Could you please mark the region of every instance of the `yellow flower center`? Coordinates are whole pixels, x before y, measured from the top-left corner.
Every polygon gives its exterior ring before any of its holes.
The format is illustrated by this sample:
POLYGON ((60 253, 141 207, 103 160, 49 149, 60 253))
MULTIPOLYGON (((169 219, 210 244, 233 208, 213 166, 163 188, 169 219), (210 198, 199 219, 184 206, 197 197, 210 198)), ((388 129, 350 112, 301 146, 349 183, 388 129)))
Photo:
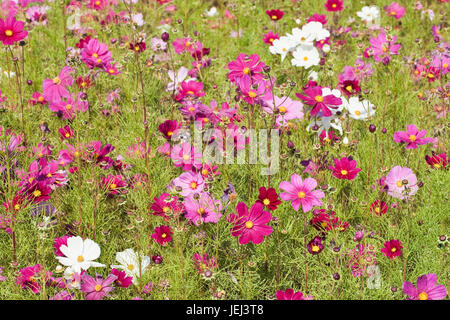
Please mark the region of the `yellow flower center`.
POLYGON ((417 137, 414 135, 410 135, 410 137, 409 137, 412 142, 416 141, 417 137))
POLYGON ((400 180, 396 182, 396 184, 399 188, 402 187, 403 184, 401 180, 400 180))
POLYGON ((196 182, 192 182, 190 185, 191 189, 196 189, 197 187, 197 183, 196 182))
POLYGON ((208 170, 206 169, 202 169, 201 174, 204 176, 208 175, 208 170))
POLYGON ((249 91, 248 95, 250 96, 248 97, 255 98, 257 95, 257 93, 253 91, 249 91))
POLYGON ((99 284, 98 283, 95 287, 95 291, 98 292, 102 290, 102 286, 99 284))
POLYGON ((358 110, 356 110, 355 113, 358 117, 359 116, 361 115, 361 112, 358 110))
POLYGON ((114 74, 115 72, 115 70, 111 68, 111 69, 108 70, 110 74, 114 74))
POLYGON ((382 47, 382 51, 385 52, 387 52, 387 48, 383 45, 382 47))
POLYGON ((272 20, 276 20, 277 18, 277 16, 276 15, 272 15, 271 19, 272 17, 272 20))
POLYGON ((187 154, 186 153, 183 157, 184 160, 189 160, 190 158, 191 157, 187 154))
POLYGON ((69 132, 68 134, 67 132, 65 135, 66 138, 69 138, 70 136, 69 132))
POLYGON ((67 104, 69 105, 66 105, 66 109, 68 110, 72 109, 72 108, 71 104, 67 104))
POLYGON ((80 256, 77 257, 77 262, 81 263, 84 262, 84 257, 80 255, 80 256))
POLYGON ((200 208, 197 210, 198 214, 203 215, 205 213, 205 209, 204 208, 200 208))
POLYGON ((162 209, 164 213, 166 213, 171 209, 167 206, 164 206, 166 207, 162 207, 164 208, 162 209))
POLYGON ((92 57, 97 58, 98 58, 98 54, 96 53, 94 53, 93 52, 92 57))
POLYGON ((313 245, 312 247, 312 251, 315 252, 319 252, 320 251, 320 247, 316 245, 313 245))
POLYGON ((100 1, 96 1, 95 3, 98 7, 101 3, 100 1))
POLYGON ((5 31, 5 35, 9 37, 13 35, 13 31, 8 29, 8 30, 5 31))
POLYGON ((187 47, 189 47, 191 45, 190 42, 186 42, 185 45, 187 47))
POLYGON ((380 213, 381 212, 381 208, 380 207, 376 207, 375 210, 376 213, 380 213))
POLYGON ((17 203, 14 207, 14 208, 16 211, 20 209, 20 205, 18 204, 17 203))
POLYGON ((394 16, 395 14, 396 16, 396 12, 395 11, 391 11, 390 14, 394 16))
POLYGON ((168 234, 164 233, 160 236, 164 239, 168 236, 166 235, 168 234))
POLYGON ((282 113, 286 113, 287 110, 286 107, 282 106, 281 105, 278 109, 279 112, 282 113))
POLYGON ((127 267, 129 271, 130 270, 131 271, 135 268, 133 264, 129 264, 127 267))
POLYGON ((434 164, 434 167, 438 169, 442 167, 441 166, 439 163, 435 163, 437 164, 434 164))
POLYGON ((309 60, 308 59, 308 57, 306 56, 302 59, 305 61, 309 60))
POLYGON ((324 98, 320 95, 319 95, 315 97, 315 101, 320 102, 318 103, 323 102, 324 98))
POLYGON ((56 77, 52 80, 54 84, 59 85, 61 81, 59 77, 56 77))
POLYGON ((38 101, 42 102, 44 100, 43 96, 40 96, 38 99, 38 101))
POLYGON ((111 191, 112 190, 118 187, 117 186, 115 183, 114 184, 113 182, 110 186, 111 191))
POLYGON ((397 251, 397 250, 394 246, 391 250, 392 253, 393 251, 393 253, 397 251))
POLYGON ((418 295, 419 299, 420 300, 428 300, 428 294, 424 292, 422 292, 418 295))
POLYGON ((35 190, 33 193, 34 197, 38 197, 42 195, 40 194, 42 194, 40 190, 35 190))
POLYGON ((172 131, 168 131, 167 134, 168 136, 172 136, 173 134, 173 132, 172 131))
POLYGON ((341 170, 341 174, 345 176, 346 175, 348 174, 348 171, 346 170, 341 170))
POLYGON ((332 6, 332 8, 336 8, 337 6, 337 5, 333 3, 332 6))
POLYGON ((350 85, 348 85, 345 89, 350 92, 351 91, 353 90, 352 86, 350 85))
POLYGON ((270 204, 270 200, 267 198, 263 200, 263 204, 267 206, 268 205, 270 204))
POLYGON ((243 73, 246 74, 250 74, 250 69, 247 67, 246 66, 243 70, 243 73))
POLYGON ((306 197, 306 193, 302 191, 301 190, 298 194, 298 196, 301 200, 302 199, 306 197))
POLYGON ((251 229, 253 226, 254 225, 252 221, 248 221, 245 223, 245 227, 248 229, 251 229))

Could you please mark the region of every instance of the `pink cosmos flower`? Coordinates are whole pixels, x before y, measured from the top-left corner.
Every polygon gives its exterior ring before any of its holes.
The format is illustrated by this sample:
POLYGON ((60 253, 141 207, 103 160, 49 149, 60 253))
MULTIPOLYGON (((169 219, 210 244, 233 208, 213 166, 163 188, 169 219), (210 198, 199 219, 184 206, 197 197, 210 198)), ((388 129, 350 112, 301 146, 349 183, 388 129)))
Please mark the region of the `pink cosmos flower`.
POLYGON ((369 42, 370 42, 371 46, 372 54, 374 56, 374 60, 378 62, 382 62, 383 64, 387 65, 392 59, 391 55, 398 55, 398 51, 403 47, 399 44, 395 43, 397 39, 397 36, 388 37, 383 29, 379 34, 376 38, 371 38, 369 42))
POLYGON ((264 80, 262 80, 255 82, 251 82, 253 81, 251 77, 247 75, 245 75, 235 80, 238 86, 240 91, 241 91, 243 100, 252 105, 257 103, 262 100, 269 101, 272 97, 272 91, 266 87, 266 84, 264 80))
POLYGON ((17 21, 14 17, 10 16, 6 20, 0 19, 0 41, 5 45, 11 45, 24 39, 27 37, 28 32, 24 30, 25 23, 21 21, 17 21))
POLYGON ((308 178, 303 181, 301 177, 297 174, 293 174, 291 177, 291 182, 285 181, 281 181, 279 188, 287 192, 280 193, 280 196, 283 201, 291 201, 291 204, 294 210, 298 211, 301 205, 303 210, 305 213, 311 210, 315 206, 321 206, 323 202, 319 199, 326 197, 325 196, 324 192, 320 190, 313 190, 316 188, 317 184, 316 180, 312 178, 308 178))
POLYGON ((195 51, 196 48, 195 47, 200 43, 193 44, 192 39, 189 37, 185 38, 179 38, 175 40, 172 44, 176 53, 179 54, 180 54, 186 51, 187 52, 191 53, 195 51))
POLYGON ((427 274, 421 276, 417 278, 417 288, 413 286, 410 282, 404 282, 402 288, 404 294, 408 296, 408 300, 443 300, 447 295, 447 291, 444 285, 436 285, 437 281, 437 274, 427 274))
POLYGON ((303 90, 306 95, 303 95, 298 93, 295 95, 313 108, 310 113, 312 117, 320 112, 322 112, 323 117, 328 117, 332 116, 332 111, 328 108, 335 108, 342 104, 342 100, 332 94, 324 96, 323 95, 322 87, 318 86, 311 86, 303 90))
POLYGON ((302 292, 299 291, 294 293, 294 290, 292 289, 286 289, 285 291, 279 290, 276 292, 276 296, 277 300, 313 300, 313 296, 309 295, 305 297, 302 292))
POLYGON ((174 196, 175 197, 171 197, 168 193, 164 193, 158 198, 154 196, 154 201, 151 207, 152 213, 153 215, 162 216, 165 220, 169 220, 169 213, 180 213, 184 211, 184 205, 178 202, 178 198, 174 196))
POLYGON ((393 259, 397 257, 402 255, 402 250, 401 250, 403 247, 400 240, 397 240, 393 239, 395 240, 385 241, 384 246, 381 250, 382 253, 387 257, 391 259, 393 259))
POLYGON ((180 147, 178 144, 174 146, 171 151, 171 158, 175 167, 181 167, 185 171, 190 171, 194 168, 199 169, 202 165, 202 153, 197 152, 194 147, 187 142, 183 142, 180 147))
POLYGON ((63 128, 59 128, 58 130, 61 140, 62 141, 72 138, 74 135, 74 131, 67 125, 63 128))
POLYGON ((102 189, 108 192, 108 195, 115 195, 123 193, 126 193, 127 182, 123 180, 123 179, 122 175, 118 174, 120 175, 109 175, 101 180, 102 189))
POLYGON ((90 39, 88 43, 84 46, 81 52, 81 60, 91 69, 95 67, 101 68, 105 65, 111 62, 112 56, 111 52, 108 49, 107 44, 101 43, 96 39, 90 39))
POLYGON ((327 23, 326 15, 320 15, 316 13, 312 16, 308 17, 307 22, 308 23, 314 21, 320 22, 324 27, 327 23))
POLYGON ((339 160, 338 159, 334 159, 334 161, 335 167, 329 166, 329 169, 333 171, 332 173, 336 178, 341 179, 353 180, 362 169, 358 168, 356 168, 357 164, 357 162, 349 157, 348 159, 344 157, 339 160))
MULTIPOLYGON (((304 113, 302 112, 303 106, 302 102, 293 100, 288 97, 281 97, 275 96, 274 98, 275 102, 275 106, 277 109, 278 116, 277 114, 276 121, 277 125, 282 126, 287 126, 289 120, 297 119, 300 120, 304 118, 304 113)), ((266 100, 266 106, 262 108, 268 113, 272 115, 274 108, 273 100, 266 100)))
POLYGON ((127 276, 125 271, 121 271, 117 269, 113 268, 111 272, 112 275, 116 276, 116 279, 114 283, 119 287, 126 288, 130 287, 132 284, 133 277, 131 277, 127 276))
POLYGON ((70 95, 63 98, 56 102, 54 101, 49 104, 49 109, 54 112, 63 119, 71 119, 75 118, 76 114, 79 112, 87 112, 89 105, 87 100, 81 100, 83 93, 79 92, 76 100, 70 95))
POLYGON ((396 2, 393 2, 393 3, 389 5, 384 8, 387 15, 395 17, 397 20, 401 18, 405 13, 406 9, 396 2))
POLYGON ((111 274, 104 280, 100 275, 96 275, 95 279, 86 273, 84 273, 81 277, 82 282, 81 287, 81 291, 86 294, 85 297, 86 300, 102 300, 110 291, 114 290, 113 283, 118 277, 112 274, 111 274))
POLYGON ((271 221, 272 216, 269 212, 265 211, 262 204, 257 202, 251 208, 249 213, 247 205, 240 201, 236 207, 237 214, 239 215, 231 214, 227 220, 235 226, 230 229, 232 236, 239 237, 239 244, 246 244, 250 242, 258 244, 264 240, 264 236, 268 236, 273 232, 273 228, 267 224, 271 221))
POLYGON ((263 75, 262 73, 265 63, 261 61, 259 56, 257 54, 253 54, 249 56, 243 53, 238 55, 237 60, 228 63, 228 67, 229 71, 228 78, 231 82, 236 82, 237 79, 242 77, 246 75, 252 78, 254 81, 263 79, 263 75))
POLYGON ((277 21, 281 19, 284 15, 284 12, 281 10, 277 9, 273 9, 271 10, 266 10, 266 14, 269 16, 272 21, 277 21))
POLYGON ((203 90, 203 84, 202 82, 192 81, 185 81, 181 82, 179 90, 177 96, 174 98, 178 101, 180 101, 186 98, 186 97, 194 99, 205 95, 205 93, 203 90))
POLYGON ((52 79, 44 79, 43 84, 43 95, 44 99, 51 103, 57 103, 61 101, 63 97, 70 97, 69 90, 68 92, 67 88, 73 85, 74 80, 70 74, 75 70, 65 65, 61 70, 58 76, 52 79))
POLYGON ((174 187, 181 189, 180 194, 185 197, 189 196, 190 194, 199 193, 203 191, 204 184, 205 182, 201 174, 202 173, 186 172, 173 180, 174 187))
POLYGON ((263 39, 264 43, 269 44, 271 46, 273 45, 273 41, 279 39, 279 37, 278 33, 273 33, 273 31, 271 30, 263 36, 263 39))
POLYGON ((191 195, 185 198, 183 203, 185 207, 186 211, 185 217, 192 222, 197 226, 203 223, 217 223, 220 219, 222 215, 221 213, 222 207, 220 200, 215 200, 213 197, 206 193, 201 193, 198 199, 196 199, 191 195))
POLYGON ((435 138, 424 138, 427 132, 426 130, 419 131, 417 127, 413 124, 407 126, 407 132, 400 131, 396 132, 393 137, 394 141, 398 143, 406 143, 405 149, 416 149, 418 145, 422 145, 435 142, 435 138))
POLYGON ((21 286, 22 289, 31 289, 33 293, 38 294, 41 289, 41 283, 45 283, 51 274, 50 272, 46 272, 43 274, 42 266, 39 264, 35 264, 37 265, 27 267, 19 270, 19 275, 16 279, 16 283, 21 286), (44 281, 42 281, 42 277, 44 277, 44 281))
POLYGON ((418 191, 417 181, 417 177, 410 168, 398 166, 394 166, 389 172, 386 177, 385 183, 388 187, 388 195, 393 196, 391 197, 402 199, 402 200, 414 195, 418 191))

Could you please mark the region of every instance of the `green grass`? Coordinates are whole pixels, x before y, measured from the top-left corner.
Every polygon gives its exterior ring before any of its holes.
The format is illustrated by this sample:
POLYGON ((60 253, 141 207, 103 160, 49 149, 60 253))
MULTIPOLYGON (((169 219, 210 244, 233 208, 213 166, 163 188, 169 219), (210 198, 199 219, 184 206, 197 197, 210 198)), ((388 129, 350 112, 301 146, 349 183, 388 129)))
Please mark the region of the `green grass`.
MULTIPOLYGON (((421 58, 435 48, 430 26, 446 21, 447 4, 431 4, 436 16, 434 21, 424 20, 408 1, 406 15, 399 21, 385 16, 382 7, 391 1, 379 0, 376 4, 381 10, 381 26, 390 26, 403 47, 388 67, 372 62, 376 72, 362 87, 371 91, 363 96, 377 106, 376 115, 368 121, 352 120, 345 124, 351 145, 322 146, 318 151, 313 148, 315 134, 306 132, 309 119, 296 122, 296 129, 282 136, 280 151, 287 159, 280 158, 280 171, 271 178, 271 185, 279 191, 278 185, 295 173, 305 176, 300 161, 328 153, 328 162, 343 155, 352 155, 362 170, 354 181, 343 183, 324 170, 315 179, 338 190, 333 193, 327 191, 323 207, 332 206, 338 217, 351 225, 344 233, 331 233, 325 241, 326 247, 318 257, 307 254, 308 276, 308 293, 319 299, 404 299, 401 289, 404 278, 414 284, 419 275, 436 272, 439 282, 449 288, 448 248, 437 248, 438 235, 449 234, 448 170, 430 170, 423 157, 433 149, 430 144, 408 152, 392 140, 393 133, 411 124, 428 131, 428 137, 439 127, 443 133, 439 137, 441 153, 448 148, 447 118, 435 119, 434 105, 438 100, 419 100, 417 94, 447 82, 449 77, 439 83, 415 82, 402 56, 421 58), (396 165, 410 167, 424 185, 408 203, 386 196, 388 205, 398 202, 398 207, 381 217, 371 217, 368 207, 379 195, 369 187, 396 165), (382 281, 380 289, 370 289, 351 273, 339 257, 357 244, 351 239, 358 228, 377 233, 373 238, 365 237, 362 243, 374 245, 382 281), (379 251, 389 239, 400 239, 405 246, 406 268, 401 258, 390 260, 379 251), (328 244, 331 239, 342 245, 340 254, 335 256, 328 244), (288 140, 293 141, 300 154, 298 158, 290 153, 286 146, 288 140), (375 134, 369 133, 368 127, 372 122, 378 128, 375 134), (342 197, 341 189, 348 184, 347 201, 342 197), (331 277, 337 271, 342 278, 337 282, 331 277), (380 133, 383 127, 387 128, 387 134, 380 133), (398 287, 396 294, 391 291, 392 287, 398 287)), ((96 241, 102 250, 99 262, 106 264, 108 268, 89 269, 89 273, 107 275, 118 251, 132 248, 150 255, 160 254, 164 260, 161 265, 153 265, 141 283, 154 282, 155 290, 145 299, 212 299, 210 288, 224 289, 227 299, 267 299, 277 291, 290 288, 305 293, 303 211, 295 212, 289 203, 282 203, 274 213, 279 220, 272 223, 275 231, 259 245, 240 245, 230 233, 230 226, 223 216, 218 225, 188 226, 181 218, 181 230, 174 233, 174 241, 164 248, 149 239, 153 228, 166 223, 148 212, 149 193, 146 188, 134 188, 127 195, 111 199, 99 194, 93 180, 112 172, 83 164, 80 186, 76 174, 71 174, 69 186, 53 192, 51 202, 60 213, 63 224, 78 220, 79 196, 82 207, 82 236, 93 239, 93 213, 97 195, 96 241), (202 248, 218 259, 219 270, 212 281, 205 281, 194 269, 191 256, 202 248), (201 241, 193 236, 204 230, 207 236, 201 241), (164 290, 158 285, 165 279, 171 285, 164 290), (183 254, 181 263, 179 249, 181 244, 183 254)), ((300 17, 302 26, 313 13, 324 14, 323 1, 304 0, 294 6, 291 1, 236 1, 236 10, 229 10, 237 19, 205 18, 201 13, 215 4, 221 13, 226 5, 215 1, 174 1, 179 10, 168 15, 155 1, 139 4, 135 11, 144 13, 147 50, 139 56, 141 64, 153 55, 149 39, 160 35, 159 20, 172 17, 170 40, 199 32, 197 38, 210 50, 211 66, 201 71, 206 94, 201 100, 207 105, 211 99, 233 103, 234 89, 227 79, 226 65, 241 53, 258 54, 277 78, 276 96, 289 93, 288 85, 292 80, 297 84, 290 96, 300 91, 306 75, 302 69, 291 66, 289 57, 281 63, 278 55, 271 55, 262 40, 263 33, 274 29, 265 13, 265 9, 280 8, 286 13, 276 28, 281 36, 296 26, 295 19, 300 17), (230 38, 230 32, 241 28, 242 38, 230 38), (208 19, 220 27, 212 29, 208 19)), ((118 41, 113 45, 109 40, 123 36, 133 39, 137 34, 127 25, 102 27, 93 20, 85 24, 94 29, 99 40, 106 44, 121 67, 121 75, 112 78, 100 73, 95 85, 87 91, 90 108, 69 125, 78 133, 81 144, 96 140, 115 145, 113 156, 125 155, 128 147, 144 136, 141 92, 133 53, 118 41), (101 114, 108 92, 120 87, 120 113, 108 117, 101 114)), ((164 142, 157 126, 166 119, 183 120, 166 89, 168 63, 156 63, 150 68, 142 66, 149 123, 149 139, 153 156, 150 161, 151 200, 166 191, 166 186, 182 172, 157 153, 156 148, 164 142)), ((23 85, 25 103, 35 91, 42 91, 42 79, 55 77, 65 63, 62 14, 58 4, 51 2, 47 26, 37 26, 29 33, 24 51, 24 79, 32 79, 33 85, 23 85)), ((39 263, 53 273, 58 263, 53 254, 53 240, 66 234, 59 224, 40 232, 35 225, 39 218, 32 218, 28 208, 20 212, 16 229, 18 269, 39 263)), ((340 48, 332 47, 325 64, 314 68, 319 74, 318 84, 334 87, 345 65, 352 65, 377 31, 368 34, 355 13, 370 1, 347 2, 339 22, 348 26, 347 18, 353 17, 352 30, 361 30, 366 34, 353 39, 349 34, 341 37, 348 42, 340 48)), ((52 158, 64 147, 57 130, 69 122, 55 117, 48 107, 27 105, 24 114, 29 148, 16 156, 24 171, 35 158, 30 150, 40 142, 54 146, 52 158), (44 120, 52 132, 44 138, 39 126, 44 120)), ((226 215, 233 213, 236 204, 242 200, 250 207, 258 196, 258 187, 267 185, 267 177, 258 174, 263 165, 224 165, 219 166, 221 174, 210 190, 218 199, 230 181, 234 184, 238 199, 228 207, 226 215)), ((50 288, 36 295, 15 285, 11 235, 1 231, 0 236, 0 265, 7 280, 0 282, 0 299, 44 299, 57 293, 61 289, 50 288)), ((3 74, 0 78, 0 91, 8 97, 6 110, 0 110, 0 125, 21 133, 21 117, 15 78, 8 79, 3 74)), ((125 162, 132 164, 132 169, 125 172, 126 178, 147 171, 144 160, 125 157, 125 162)), ((110 299, 130 299, 138 295, 138 287, 113 290, 110 299)), ((173 62, 176 70, 182 66, 190 67, 192 60, 188 55, 175 56, 173 62)), ((2 51, 0 58, 0 68, 13 70, 10 58, 2 51)), ((87 74, 86 65, 74 65, 78 76, 87 74)), ((67 33, 67 46, 74 46, 79 38, 67 33)), ((317 230, 308 227, 307 242, 317 235, 317 230)), ((265 128, 264 120, 256 114, 256 128, 265 128)), ((240 102, 241 113, 247 118, 245 103, 240 102)), ((5 183, 0 190, 17 190, 5 183)), ((448 40, 448 28, 441 32, 448 40)), ((0 194, 0 203, 5 200, 6 194, 0 194)), ((75 289, 77 299, 83 295, 75 289)), ((333 18, 327 13, 329 24, 333 18)))

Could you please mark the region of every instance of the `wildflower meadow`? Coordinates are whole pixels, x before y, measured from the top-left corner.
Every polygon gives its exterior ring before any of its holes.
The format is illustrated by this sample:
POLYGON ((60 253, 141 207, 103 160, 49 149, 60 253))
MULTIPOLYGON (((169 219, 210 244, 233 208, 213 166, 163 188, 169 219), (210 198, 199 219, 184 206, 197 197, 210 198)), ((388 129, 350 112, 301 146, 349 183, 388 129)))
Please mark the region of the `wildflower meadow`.
POLYGON ((450 231, 448 132, 450 52, 449 0, 278 0, 1 0, 0 13, 0 300, 448 300, 450 231))

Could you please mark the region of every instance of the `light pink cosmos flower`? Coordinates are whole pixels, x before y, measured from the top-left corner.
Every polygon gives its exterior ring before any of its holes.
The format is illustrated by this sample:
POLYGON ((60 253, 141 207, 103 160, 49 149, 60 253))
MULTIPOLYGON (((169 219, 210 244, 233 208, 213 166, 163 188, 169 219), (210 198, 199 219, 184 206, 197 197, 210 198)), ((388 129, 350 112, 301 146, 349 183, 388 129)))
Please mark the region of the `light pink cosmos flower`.
POLYGON ((389 172, 386 177, 385 183, 388 187, 388 195, 393 196, 391 197, 402 199, 402 200, 414 195, 418 191, 417 181, 417 177, 410 168, 398 166, 394 166, 389 172))
POLYGON ((447 295, 446 289, 444 285, 437 285, 437 278, 436 274, 427 274, 421 276, 417 278, 417 288, 413 286, 410 282, 404 282, 402 287, 403 293, 407 295, 409 300, 443 300, 447 295))
POLYGON ((400 3, 394 2, 393 3, 389 5, 384 8, 387 15, 390 16, 397 18, 395 19, 400 19, 405 13, 406 9, 399 4, 400 3))
POLYGON ((108 49, 107 44, 101 43, 96 39, 90 39, 88 43, 84 46, 81 52, 81 60, 91 69, 95 67, 102 68, 106 64, 110 63, 112 59, 112 53, 108 49))
POLYGON ((86 294, 85 299, 88 300, 102 300, 110 291, 114 290, 113 283, 118 277, 112 274, 111 274, 104 280, 100 275, 96 275, 95 279, 86 273, 81 276, 82 282, 81 287, 81 291, 86 294))
MULTIPOLYGON (((289 120, 298 119, 300 120, 304 118, 304 113, 302 112, 303 108, 303 104, 299 101, 292 100, 288 97, 281 97, 275 96, 274 98, 275 102, 275 106, 278 112, 276 119, 277 125, 282 126, 287 126, 289 120)), ((273 100, 266 100, 266 106, 262 108, 268 113, 272 115, 274 108, 273 100)))
POLYGON ((66 98, 70 96, 69 94, 68 87, 72 86, 74 80, 70 74, 75 70, 65 65, 61 70, 58 76, 52 79, 44 79, 43 84, 43 95, 44 99, 51 103, 56 103, 61 101, 64 96, 66 98))
POLYGON ((222 215, 220 211, 222 210, 222 205, 220 200, 216 200, 206 193, 201 193, 199 198, 197 200, 191 195, 185 199, 183 203, 185 207, 186 211, 185 217, 191 221, 197 226, 203 223, 217 223, 220 219, 222 215))
POLYGON ((312 178, 308 178, 303 181, 301 177, 297 174, 293 174, 291 177, 291 182, 286 181, 282 181, 279 186, 281 190, 287 191, 280 194, 281 199, 285 201, 291 201, 291 204, 294 210, 298 211, 301 205, 303 210, 305 213, 311 210, 315 206, 320 206, 324 203, 319 199, 326 197, 325 196, 324 192, 320 190, 313 190, 316 188, 317 184, 316 180, 312 178))
POLYGON ((63 99, 57 102, 50 103, 49 108, 51 111, 56 112, 58 116, 62 117, 62 119, 73 119, 78 112, 83 112, 87 111, 89 106, 87 100, 81 100, 82 92, 79 92, 76 101, 69 95, 63 99))
POLYGON ((435 138, 424 138, 427 132, 426 130, 419 131, 417 127, 413 124, 407 126, 407 132, 401 131, 397 131, 399 132, 394 133, 393 138, 395 142, 400 143, 406 143, 405 149, 416 149, 418 145, 422 145, 435 142, 435 138))
POLYGON ((181 167, 185 171, 190 171, 193 167, 197 169, 201 168, 202 164, 202 153, 197 152, 194 147, 187 142, 182 142, 181 146, 177 145, 173 146, 171 153, 171 158, 173 162, 175 167, 181 167))
POLYGON ((240 201, 236 207, 238 215, 232 214, 228 217, 228 221, 234 225, 231 229, 231 234, 234 236, 239 237, 239 244, 246 244, 250 242, 258 244, 264 240, 264 236, 268 236, 273 232, 273 228, 267 224, 271 221, 272 216, 268 211, 264 211, 263 204, 256 202, 251 208, 249 213, 247 205, 240 201))
POLYGON ((173 180, 173 184, 177 189, 180 188, 180 194, 185 197, 189 196, 190 194, 199 193, 203 191, 204 184, 205 182, 200 172, 196 173, 192 172, 185 172, 178 177, 173 180))

